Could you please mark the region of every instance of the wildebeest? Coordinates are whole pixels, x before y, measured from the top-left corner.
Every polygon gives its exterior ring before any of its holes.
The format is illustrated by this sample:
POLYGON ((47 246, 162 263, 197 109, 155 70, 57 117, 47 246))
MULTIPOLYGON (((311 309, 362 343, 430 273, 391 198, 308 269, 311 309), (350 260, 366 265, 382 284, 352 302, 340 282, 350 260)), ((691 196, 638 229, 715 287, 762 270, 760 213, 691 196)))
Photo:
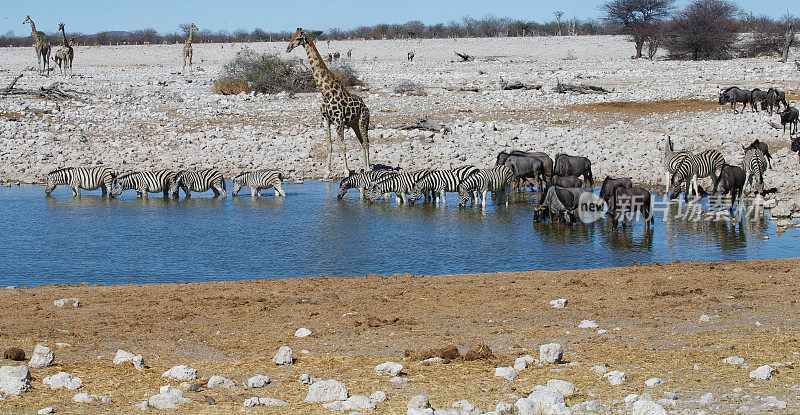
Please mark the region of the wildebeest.
POLYGON ((763 110, 768 110, 771 116, 774 112, 780 112, 781 104, 784 104, 784 107, 788 106, 785 99, 785 93, 782 92, 774 88, 769 88, 766 94, 765 98, 762 102, 761 106, 763 110))
POLYGON ((573 176, 568 176, 564 177, 560 176, 552 176, 549 183, 550 186, 571 187, 582 187, 583 182, 580 178, 573 176))
POLYGON ((557 186, 549 186, 544 196, 534 210, 534 221, 542 221, 547 214, 552 221, 563 221, 570 224, 577 222, 576 211, 580 206, 581 200, 584 194, 591 194, 591 192, 583 188, 565 188, 557 186))
POLYGON ((777 89, 773 88, 769 88, 768 95, 771 93, 774 93, 776 109, 775 107, 775 112, 780 112, 781 104, 782 104, 784 108, 788 108, 788 103, 786 100, 785 93, 777 89))
POLYGON ((768 97, 768 92, 758 89, 760 88, 756 88, 751 91, 750 102, 751 106, 751 110, 758 112, 758 107, 757 103, 761 103, 762 108, 768 97))
POLYGON ((509 152, 502 151, 497 155, 496 165, 504 165, 508 157, 515 156, 531 157, 540 160, 542 164, 542 181, 546 186, 549 182, 549 178, 552 177, 553 171, 553 161, 546 153, 540 152, 528 152, 516 150, 509 152))
POLYGON ((517 191, 521 187, 519 182, 528 179, 534 179, 540 184, 544 175, 542 162, 538 158, 510 155, 505 161, 503 165, 510 169, 512 173, 517 180, 517 191))
POLYGON ((629 188, 633 186, 630 178, 621 178, 615 179, 608 176, 604 179, 601 187, 599 196, 605 201, 611 211, 614 208, 613 203, 613 198, 618 188, 629 188))
POLYGON ((791 151, 799 153, 798 154, 798 160, 800 163, 800 136, 796 137, 791 138, 791 148, 790 146, 791 151))
POLYGON ((751 102, 751 91, 745 90, 734 86, 726 89, 719 94, 719 105, 723 105, 730 101, 731 107, 736 114, 737 112, 736 107, 736 103, 743 103, 742 113, 747 105, 747 104, 751 102))
POLYGON ((583 176, 586 181, 588 182, 590 187, 593 187, 593 180, 591 168, 591 162, 588 158, 580 156, 571 156, 564 154, 557 154, 555 158, 555 164, 553 172, 554 175, 563 176, 583 176))
POLYGON ((647 227, 654 222, 651 212, 651 195, 649 191, 640 187, 620 187, 615 190, 613 201, 614 207, 610 211, 612 218, 612 226, 617 228, 619 219, 625 228, 630 214, 634 219, 637 212, 641 212, 645 227, 647 227))
POLYGON ((783 127, 784 134, 786 130, 786 124, 789 124, 789 130, 790 136, 797 132, 798 122, 798 109, 789 105, 785 110, 780 113, 781 123, 783 127))
POLYGON ((725 164, 722 169, 718 183, 717 194, 723 195, 730 194, 731 198, 730 209, 732 212, 734 202, 742 195, 745 182, 746 173, 742 167, 725 164))
POLYGON ((747 151, 751 149, 758 149, 763 153, 767 160, 770 170, 771 168, 771 155, 770 155, 767 143, 763 142, 762 143, 759 139, 755 139, 753 143, 752 143, 747 147, 742 146, 743 150, 747 151))

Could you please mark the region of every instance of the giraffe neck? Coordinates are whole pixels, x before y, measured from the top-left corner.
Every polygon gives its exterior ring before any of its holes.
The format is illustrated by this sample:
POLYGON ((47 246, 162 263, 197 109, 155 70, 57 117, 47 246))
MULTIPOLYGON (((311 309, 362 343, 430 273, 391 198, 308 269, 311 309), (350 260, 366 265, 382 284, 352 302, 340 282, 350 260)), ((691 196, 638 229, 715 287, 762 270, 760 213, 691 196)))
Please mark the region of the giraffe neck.
POLYGON ((334 93, 343 88, 330 70, 329 70, 311 39, 306 36, 306 41, 304 45, 311 68, 314 79, 317 86, 325 98, 331 97, 334 93))
POLYGON ((188 37, 186 43, 187 45, 191 45, 192 43, 193 35, 193 31, 194 30, 190 29, 188 37))
POLYGON ((65 29, 62 27, 61 29, 62 33, 64 46, 67 47, 69 46, 69 43, 65 33, 65 29))
POLYGON ((36 30, 34 22, 32 20, 29 22, 31 27, 32 33, 32 37, 38 42, 40 42, 41 39, 37 31, 36 30))

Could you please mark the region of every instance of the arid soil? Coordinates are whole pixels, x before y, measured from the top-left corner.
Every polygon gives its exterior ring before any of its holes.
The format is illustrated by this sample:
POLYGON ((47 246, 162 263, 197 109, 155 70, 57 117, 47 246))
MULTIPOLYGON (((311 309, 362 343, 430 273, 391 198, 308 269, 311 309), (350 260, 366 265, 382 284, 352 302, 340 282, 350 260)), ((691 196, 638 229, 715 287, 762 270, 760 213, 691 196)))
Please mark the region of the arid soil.
MULTIPOLYGON (((185 393, 192 401, 180 407, 194 413, 242 413, 244 398, 269 396, 290 402, 289 408, 254 407, 256 413, 332 413, 318 404, 303 403, 308 388, 297 381, 301 374, 344 382, 354 396, 385 390, 390 401, 378 405, 377 413, 402 414, 410 397, 425 391, 436 409, 465 398, 483 410, 492 410, 499 401, 514 402, 507 394, 522 396, 551 379, 566 379, 581 390, 566 401, 569 406, 592 398, 607 404, 630 393, 649 392, 656 400, 669 390, 690 403, 706 392, 714 393, 714 403, 704 409, 710 413, 734 413, 744 405, 755 409, 759 397, 773 395, 789 404, 781 413, 800 411, 792 386, 797 384, 798 335, 800 259, 762 261, 654 264, 594 270, 429 276, 404 275, 175 284, 107 286, 61 285, 0 290, 0 349, 19 345, 29 355, 37 343, 54 349, 55 366, 32 370, 34 388, 20 397, 6 397, 0 404, 1 413, 30 413, 47 406, 55 406, 60 413, 123 413, 141 411, 133 406, 172 382, 160 376, 168 368, 184 363, 198 369, 200 381, 216 373, 237 382, 238 389, 217 388, 185 393), (493 376, 495 367, 512 365, 516 357, 529 354, 538 359, 538 345, 554 342, 563 344, 565 364, 528 367, 515 382, 493 376), (495 355, 487 360, 426 364, 403 354, 455 344, 462 353, 485 342, 495 355), (41 382, 44 377, 63 370, 83 379, 84 387, 77 391, 52 391, 41 382), (407 384, 388 383, 389 376, 375 374, 374 366, 387 361, 403 363, 407 384), (111 361, 118 348, 145 355, 146 370, 137 371, 129 363, 115 366, 111 361), (590 367, 601 364, 626 372, 627 382, 613 387, 590 367), (76 404, 71 399, 76 392, 110 395, 114 403, 76 404), (292 366, 277 366, 270 360, 281 345, 291 346, 296 360, 292 366), (770 381, 751 380, 747 373, 766 363, 777 369, 770 381), (273 381, 264 389, 244 388, 243 381, 256 374, 267 374, 273 381), (70 296, 82 299, 82 307, 56 308, 52 301, 70 296), (746 367, 723 364, 723 357, 743 356, 746 367), (295 338, 293 332, 303 326, 314 331, 309 338, 295 338), (577 326, 583 319, 594 320, 600 328, 580 330, 577 326), (643 381, 658 376, 667 383, 648 389, 643 381), (549 301, 560 298, 569 299, 564 309, 551 308, 549 301), (202 395, 213 397, 217 405, 209 407, 202 395), (711 317, 709 322, 700 322, 701 314, 711 317)), ((1 365, 20 364, 4 360, 1 365)))

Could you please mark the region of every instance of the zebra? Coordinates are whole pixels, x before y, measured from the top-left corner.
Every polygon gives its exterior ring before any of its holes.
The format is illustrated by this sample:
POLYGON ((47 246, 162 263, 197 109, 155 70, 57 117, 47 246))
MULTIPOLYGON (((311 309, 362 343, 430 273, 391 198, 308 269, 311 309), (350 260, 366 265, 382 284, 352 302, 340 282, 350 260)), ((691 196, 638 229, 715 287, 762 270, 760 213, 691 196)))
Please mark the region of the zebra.
POLYGON ((167 198, 171 186, 176 177, 176 172, 168 169, 163 170, 142 172, 132 172, 121 175, 117 177, 113 180, 110 192, 111 197, 118 197, 123 191, 132 189, 136 191, 139 197, 148 198, 149 193, 163 192, 163 196, 167 198))
POLYGON ((275 196, 287 196, 282 188, 283 174, 276 170, 257 170, 255 171, 249 171, 241 173, 231 180, 233 185, 232 196, 236 196, 243 186, 249 186, 251 193, 251 197, 255 198, 260 195, 260 190, 274 187, 275 196))
POLYGON ((409 201, 408 196, 416 182, 418 181, 428 173, 427 169, 408 173, 401 173, 390 175, 385 175, 379 179, 366 191, 365 195, 368 202, 373 203, 381 199, 384 195, 388 196, 393 191, 396 195, 396 202, 400 204, 401 200, 404 204, 409 201))
POLYGON ((434 196, 438 193, 440 199, 443 205, 446 205, 446 192, 456 192, 460 183, 473 174, 479 171, 475 166, 465 166, 450 170, 436 170, 430 172, 422 178, 413 186, 409 199, 411 203, 414 203, 422 197, 423 192, 432 192, 434 196))
POLYGON ((505 194, 515 177, 513 171, 504 165, 486 169, 482 169, 463 180, 458 187, 459 199, 459 206, 465 206, 472 199, 474 202, 481 201, 483 207, 486 206, 487 192, 491 191, 495 194, 503 194, 507 206, 509 197, 505 194))
POLYGON ((225 182, 222 174, 219 170, 212 168, 193 171, 182 170, 177 172, 175 179, 171 186, 171 192, 174 196, 178 196, 179 189, 183 188, 186 197, 190 197, 190 191, 204 192, 210 189, 214 192, 215 196, 225 196, 225 182))
POLYGON ((55 170, 49 173, 46 178, 46 183, 45 192, 46 196, 50 196, 51 192, 59 185, 66 185, 71 187, 73 191, 73 196, 81 197, 81 189, 90 190, 94 190, 98 188, 102 188, 102 195, 106 196, 111 187, 116 174, 110 167, 68 167, 55 170))
POLYGON ((725 163, 724 157, 716 150, 705 150, 705 151, 689 156, 677 167, 675 172, 672 177, 672 184, 679 192, 682 181, 686 181, 685 199, 688 199, 690 192, 690 185, 696 197, 699 197, 698 184, 698 179, 710 176, 713 184, 713 192, 716 192, 718 181, 717 171, 720 171, 725 163))
POLYGON ((362 200, 365 198, 365 190, 369 188, 379 179, 387 175, 396 174, 387 170, 371 170, 371 171, 356 173, 350 175, 341 181, 337 198, 341 200, 350 188, 356 188, 360 191, 362 200))
POLYGON ((766 170, 767 166, 765 155, 759 148, 746 149, 743 161, 743 167, 746 173, 745 184, 750 185, 751 190, 755 187, 756 192, 759 194, 763 194, 763 175, 766 170), (755 186, 752 182, 755 177, 755 186))
POLYGON ((669 135, 664 150, 664 164, 666 188, 665 194, 669 196, 670 184, 670 177, 675 174, 678 166, 689 157, 693 155, 692 152, 684 150, 676 152, 674 151, 673 144, 669 135))

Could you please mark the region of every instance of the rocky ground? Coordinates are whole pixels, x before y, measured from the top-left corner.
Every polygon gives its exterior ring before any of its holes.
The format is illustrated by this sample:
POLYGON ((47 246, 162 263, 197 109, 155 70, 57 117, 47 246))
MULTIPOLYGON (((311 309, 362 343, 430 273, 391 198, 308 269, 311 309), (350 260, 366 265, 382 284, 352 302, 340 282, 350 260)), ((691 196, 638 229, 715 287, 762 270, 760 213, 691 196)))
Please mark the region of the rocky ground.
MULTIPOLYGON (((788 151, 789 137, 768 124, 779 119, 764 113, 735 114, 716 103, 719 88, 734 85, 749 88, 774 86, 786 91, 790 101, 800 98, 800 74, 793 63, 782 64, 771 58, 741 59, 718 62, 691 62, 630 60, 632 45, 621 36, 330 42, 318 45, 322 53, 353 50, 350 62, 368 85, 361 93, 372 113, 371 146, 373 161, 410 168, 445 168, 462 164, 492 165, 497 152, 509 148, 585 155, 593 161, 595 177, 628 176, 641 184, 663 185, 663 146, 668 135, 679 149, 719 149, 732 165, 742 162, 741 146, 757 139, 768 142, 775 157, 774 168, 766 174, 766 187, 776 187, 775 215, 800 217, 800 175, 797 155, 788 151), (596 84, 614 91, 608 94, 575 95, 554 93, 556 82, 596 84), (397 130, 399 124, 425 117, 446 123, 450 133, 397 130), (423 86, 427 96, 406 96, 394 93, 394 88, 406 80, 423 86), (500 78, 543 86, 541 90, 500 91, 500 78), (455 50, 476 56, 474 62, 456 62, 455 50), (414 63, 406 62, 406 51, 417 54, 414 63), (463 87, 478 88, 479 92, 450 91, 463 87)), ((24 72, 18 87, 36 87, 60 81, 67 88, 87 93, 85 102, 48 102, 36 99, 0 98, 0 180, 36 183, 53 168, 76 165, 103 164, 121 170, 215 166, 228 175, 251 168, 279 168, 292 178, 312 178, 324 175, 325 137, 319 113, 319 94, 220 96, 211 92, 223 66, 243 47, 285 55, 285 43, 195 44, 196 72, 181 75, 181 45, 78 47, 73 77, 37 76, 30 48, 0 48, 0 86, 24 72)), ((348 140, 350 166, 360 166, 360 148, 351 133, 348 140)), ((334 167, 340 175, 345 172, 339 156, 334 167)), ((305 58, 299 49, 290 56, 305 58)))
POLYGON ((800 413, 797 339, 800 259, 714 263, 668 263, 595 270, 430 276, 404 275, 177 284, 109 286, 65 285, 0 289, 0 349, 19 347, 28 361, 0 360, 0 413, 28 413, 51 406, 60 413, 128 413, 177 406, 181 412, 204 413, 322 414, 342 412, 429 414, 425 400, 440 414, 516 413, 531 414, 537 405, 548 413, 681 413, 800 413))

